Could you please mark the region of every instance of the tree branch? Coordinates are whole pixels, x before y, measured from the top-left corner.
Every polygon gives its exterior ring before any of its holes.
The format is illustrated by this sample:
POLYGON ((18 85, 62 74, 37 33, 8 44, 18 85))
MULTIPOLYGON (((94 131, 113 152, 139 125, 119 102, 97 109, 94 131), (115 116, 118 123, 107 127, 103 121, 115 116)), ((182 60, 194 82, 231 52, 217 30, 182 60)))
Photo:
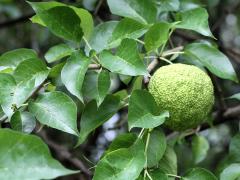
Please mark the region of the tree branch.
POLYGON ((31 18, 34 14, 35 13, 32 13, 28 15, 25 15, 21 17, 15 19, 0 23, 0 29, 9 27, 10 26, 16 25, 16 24, 28 21, 30 17, 31 18))
MULTIPOLYGON (((238 120, 238 118, 237 118, 240 114, 240 105, 237 105, 239 106, 229 108, 224 111, 226 112, 214 112, 213 115, 215 120, 213 121, 212 125, 215 126, 226 123, 231 121, 238 120)), ((203 123, 197 130, 197 132, 206 130, 212 128, 212 126, 207 123, 203 123)), ((180 133, 175 131, 167 135, 167 139, 171 139, 179 135, 179 134, 180 133)), ((193 130, 193 131, 185 136, 183 137, 189 138, 194 135, 196 131, 193 130)))
POLYGON ((58 144, 48 138, 46 132, 44 131, 40 131, 42 132, 38 132, 38 134, 44 141, 56 154, 59 160, 64 161, 66 161, 70 163, 75 167, 82 171, 83 173, 89 177, 89 179, 91 178, 92 174, 89 170, 84 164, 81 160, 73 156, 71 152, 65 147, 58 144))
MULTIPOLYGON (((237 118, 240 114, 240 105, 233 107, 231 107, 227 109, 221 114, 220 114, 217 112, 214 113, 214 119, 213 124, 214 126, 222 124, 230 121, 237 120, 237 118)), ((201 131, 211 128, 211 126, 207 123, 206 123, 202 125, 199 131, 201 131)))
POLYGON ((100 69, 102 67, 100 65, 96 64, 90 64, 88 67, 88 69, 95 70, 100 69))

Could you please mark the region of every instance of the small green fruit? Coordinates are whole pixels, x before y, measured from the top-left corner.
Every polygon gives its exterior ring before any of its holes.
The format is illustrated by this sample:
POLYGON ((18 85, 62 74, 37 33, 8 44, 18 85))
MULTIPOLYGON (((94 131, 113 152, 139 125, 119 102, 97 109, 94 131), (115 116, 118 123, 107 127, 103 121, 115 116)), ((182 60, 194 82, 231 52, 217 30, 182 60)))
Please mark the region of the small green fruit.
POLYGON ((180 131, 196 127, 203 122, 208 114, 211 110, 214 102, 214 94, 213 85, 208 75, 203 71, 195 66, 182 64, 173 64, 171 65, 163 66, 156 71, 152 77, 149 83, 149 90, 159 107, 160 111, 164 110, 168 110, 170 114, 170 118, 165 121, 166 126, 173 130, 180 131))

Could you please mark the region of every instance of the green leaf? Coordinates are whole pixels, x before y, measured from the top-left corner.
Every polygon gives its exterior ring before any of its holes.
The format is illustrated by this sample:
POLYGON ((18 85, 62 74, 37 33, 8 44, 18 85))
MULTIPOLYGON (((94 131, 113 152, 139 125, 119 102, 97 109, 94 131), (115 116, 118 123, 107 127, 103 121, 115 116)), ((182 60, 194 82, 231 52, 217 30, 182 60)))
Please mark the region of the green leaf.
POLYGON ((11 119, 10 124, 11 122, 11 127, 13 130, 20 131, 26 133, 31 133, 34 129, 36 125, 36 120, 34 116, 31 113, 27 112, 23 112, 17 111, 12 115, 11 119))
POLYGON ((0 107, 0 118, 4 116, 4 113, 1 106, 0 107))
POLYGON ((143 76, 138 76, 134 78, 132 85, 131 92, 133 92, 135 90, 141 90, 142 89, 143 81, 143 76))
POLYGON ((229 97, 227 98, 229 99, 233 99, 240 100, 240 93, 237 93, 233 95, 229 97))
MULTIPOLYGON (((113 31, 117 25, 118 23, 118 21, 110 21, 97 25, 94 29, 92 35, 89 40, 89 44, 91 47, 93 49, 98 53, 105 49, 109 49, 108 42, 112 36, 113 31)), ((85 50, 88 54, 90 51, 89 47, 86 46, 85 50)))
POLYGON ((94 26, 94 24, 92 16, 87 10, 81 8, 77 8, 73 6, 68 6, 73 9, 80 19, 81 20, 81 24, 80 25, 83 31, 84 35, 87 39, 90 38, 90 37, 92 34, 94 26))
POLYGON ((84 8, 89 9, 87 10, 93 11, 95 8, 97 4, 97 2, 96 4, 97 0, 83 0, 82 5, 83 3, 84 8))
POLYGON ((83 84, 82 89, 84 100, 86 100, 88 102, 92 100, 93 99, 97 99, 98 95, 97 83, 98 77, 98 73, 95 71, 88 71, 85 76, 85 78, 83 84))
POLYGON ((186 0, 181 0, 180 3, 180 10, 184 11, 197 8, 202 6, 202 4, 197 0, 198 1, 186 0))
POLYGON ((128 134, 121 134, 114 139, 114 140, 110 145, 108 149, 105 154, 107 154, 113 151, 123 148, 128 148, 133 145, 136 140, 137 140, 137 136, 135 134, 131 133, 126 133, 128 134))
POLYGON ((65 60, 64 62, 56 64, 56 65, 51 68, 49 74, 49 78, 56 78, 60 76, 61 74, 62 69, 66 63, 65 60))
POLYGON ((185 52, 188 55, 195 58, 201 63, 210 71, 217 76, 224 79, 228 79, 233 81, 238 82, 238 80, 235 72, 232 66, 232 65, 227 57, 217 49, 214 47, 207 44, 201 43, 192 43, 194 44, 190 44, 186 47, 185 52))
POLYGON ((154 24, 145 35, 144 41, 145 43, 145 47, 147 51, 148 52, 153 51, 160 47, 162 45, 166 43, 169 37, 169 32, 171 25, 168 23, 164 22, 160 22, 155 24, 154 24))
POLYGON ((207 140, 204 136, 197 135, 193 137, 192 142, 192 147, 194 163, 196 164, 202 161, 206 158, 209 148, 209 144, 207 140))
POLYGON ((81 21, 80 26, 83 31, 85 37, 89 38, 92 32, 93 28, 93 20, 91 14, 86 10, 81 8, 77 8, 73 6, 68 6, 65 4, 58 2, 52 1, 50 2, 28 2, 32 7, 37 14, 36 15, 31 18, 31 20, 33 23, 37 23, 43 26, 46 26, 45 22, 43 22, 41 18, 38 14, 42 12, 50 9, 56 7, 68 7, 72 9, 76 14, 81 21))
POLYGON ((75 135, 78 135, 77 125, 76 120, 77 122, 77 109, 76 105, 70 97, 69 97, 65 94, 64 93, 55 91, 56 92, 51 92, 45 93, 39 96, 34 102, 30 102, 29 107, 29 111, 35 115, 36 117, 41 123, 56 129, 75 135))
POLYGON ((240 146, 240 133, 237 133, 231 140, 229 149, 229 153, 235 160, 239 159, 240 161, 240 150, 239 152, 240 146))
POLYGON ((95 100, 90 101, 85 107, 85 108, 81 117, 80 128, 81 126, 80 133, 78 143, 77 145, 79 145, 84 142, 88 135, 95 129, 100 126, 106 121, 110 119, 118 110, 119 109, 120 101, 119 97, 116 97, 112 95, 108 95, 103 102, 98 108, 95 100))
POLYGON ((190 170, 184 175, 183 179, 186 180, 217 180, 216 176, 214 174, 207 170, 202 168, 194 168, 190 170))
POLYGON ((123 100, 127 98, 128 96, 128 91, 125 89, 121 89, 123 90, 117 91, 118 92, 114 93, 114 96, 116 96, 120 98, 120 100, 123 100))
POLYGON ((131 180, 135 179, 139 176, 141 172, 144 167, 146 159, 145 160, 144 151, 144 146, 143 142, 139 139, 134 145, 129 148, 122 148, 111 152, 106 155, 101 159, 97 165, 93 179, 94 180, 104 180, 131 180))
POLYGON ((118 49, 116 55, 112 55, 112 53, 106 50, 100 53, 99 58, 100 58, 100 62, 102 66, 113 72, 121 74, 133 76, 142 75, 147 75, 148 73, 144 64, 143 61, 140 56, 137 48, 137 44, 134 40, 128 39, 124 39, 118 49))
MULTIPOLYGON (((154 170, 149 172, 150 177, 151 175, 152 180, 170 180, 166 174, 162 171, 158 169, 156 169, 154 170)), ((147 180, 150 180, 148 177, 147 180)))
POLYGON ((55 7, 60 6, 64 6, 65 4, 58 2, 54 1, 48 2, 32 2, 26 1, 29 3, 36 13, 38 13, 42 12, 46 10, 48 10, 55 7))
POLYGON ((0 73, 0 103, 2 108, 4 112, 9 118, 9 120, 14 112, 14 108, 19 108, 28 98, 34 90, 35 83, 35 79, 33 79, 29 81, 21 82, 18 85, 16 82, 13 76, 9 74, 6 74, 0 73))
POLYGON ((71 56, 67 61, 67 62, 64 66, 61 72, 61 78, 63 83, 69 91, 70 92, 77 97, 83 102, 82 94, 81 92, 82 86, 86 72, 87 72, 88 66, 90 63, 90 59, 84 55, 83 54, 81 51, 75 51, 71 56))
POLYGON ((140 37, 147 32, 148 28, 149 27, 132 19, 126 18, 124 18, 118 23, 116 27, 112 33, 112 36, 109 41, 109 46, 111 47, 115 47, 119 45, 123 39, 127 38, 132 39, 136 39, 140 37))
POLYGON ((131 95, 129 102, 129 108, 128 119, 129 129, 131 129, 134 127, 149 128, 153 128, 159 126, 164 123, 165 119, 169 116, 169 112, 164 111, 166 112, 159 113, 159 109, 151 94, 148 91, 144 90, 135 90, 131 95))
POLYGON ((107 94, 108 94, 111 83, 110 75, 108 71, 104 70, 103 70, 99 73, 98 78, 98 84, 97 82, 98 93, 97 102, 98 106, 102 103, 107 94))
POLYGON ((220 180, 235 180, 239 178, 240 178, 240 165, 239 163, 235 163, 228 166, 228 167, 224 169, 220 175, 220 180))
POLYGON ((157 9, 156 7, 151 1, 147 0, 140 0, 142 1, 136 0, 125 0, 119 1, 113 0, 109 0, 107 1, 111 12, 113 14, 121 16, 130 18, 145 24, 149 23, 153 23, 156 21, 157 15, 157 9))
POLYGON ((158 164, 159 161, 163 156, 165 152, 167 145, 166 138, 163 132, 157 129, 155 129, 151 132, 150 136, 149 143, 147 151, 147 165, 148 167, 152 167, 158 164))
POLYGON ((44 56, 47 62, 50 63, 54 62, 63 58, 67 56, 72 55, 70 54, 74 51, 66 44, 59 44, 57 45, 56 45, 52 47, 46 52, 45 56, 44 56))
POLYGON ((29 60, 22 61, 13 72, 13 76, 14 76, 17 83, 19 83, 25 81, 30 81, 33 79, 35 80, 35 84, 34 87, 37 87, 47 78, 49 71, 46 65, 42 60, 38 59, 27 59, 29 60))
MULTIPOLYGON (((176 11, 178 11, 180 6, 180 4, 179 0, 157 0, 158 10, 161 12, 176 11)), ((155 0, 153 0, 154 3, 155 0)))
POLYGON ((37 58, 37 55, 35 51, 30 49, 22 48, 21 49, 17 49, 15 50, 9 51, 5 53, 0 56, 0 66, 15 68, 19 65, 18 64, 25 60, 33 58, 37 58))
POLYGON ((119 79, 126 85, 130 84, 129 83, 132 79, 132 77, 131 76, 119 74, 119 79))
POLYGON ((162 158, 159 163, 158 167, 165 173, 168 174, 175 174, 176 176, 177 172, 177 157, 175 151, 174 153, 174 149, 169 146, 167 146, 166 150, 162 158))
POLYGON ((29 179, 33 180, 44 179, 54 179, 60 176, 72 174, 79 172, 70 170, 63 167, 59 162, 52 158, 49 150, 45 143, 37 136, 24 134, 14 131, 7 129, 0 129, 0 140, 1 144, 0 149, 0 162, 1 166, 0 175, 0 179, 8 180, 19 179, 29 179))
POLYGON ((77 42, 79 43, 81 41, 83 34, 82 30, 80 26, 81 21, 73 9, 68 7, 62 6, 58 6, 60 7, 55 7, 45 11, 38 13, 38 15, 40 18, 52 33, 64 39, 77 42))
POLYGON ((192 30, 205 36, 208 36, 213 38, 213 36, 210 30, 208 23, 208 12, 203 8, 196 8, 194 9, 193 9, 181 12, 176 15, 176 20, 181 22, 176 25, 176 28, 192 30))

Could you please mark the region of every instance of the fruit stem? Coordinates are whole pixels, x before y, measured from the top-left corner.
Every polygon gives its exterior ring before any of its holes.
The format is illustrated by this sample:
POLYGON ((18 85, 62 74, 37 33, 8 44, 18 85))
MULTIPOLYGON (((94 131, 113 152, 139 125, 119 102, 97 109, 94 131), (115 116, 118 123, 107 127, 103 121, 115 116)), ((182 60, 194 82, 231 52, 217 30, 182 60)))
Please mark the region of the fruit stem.
POLYGON ((177 175, 171 174, 166 174, 167 176, 174 177, 180 179, 183 177, 177 175))
POLYGON ((174 64, 172 62, 167 59, 163 57, 160 57, 158 58, 170 64, 174 64))
MULTIPOLYGON (((92 48, 85 36, 83 36, 83 39, 85 43, 90 50, 92 50, 92 48)), ((93 61, 97 64, 99 64, 100 61, 97 55, 95 53, 94 57, 96 58, 97 62, 94 60, 93 61)))

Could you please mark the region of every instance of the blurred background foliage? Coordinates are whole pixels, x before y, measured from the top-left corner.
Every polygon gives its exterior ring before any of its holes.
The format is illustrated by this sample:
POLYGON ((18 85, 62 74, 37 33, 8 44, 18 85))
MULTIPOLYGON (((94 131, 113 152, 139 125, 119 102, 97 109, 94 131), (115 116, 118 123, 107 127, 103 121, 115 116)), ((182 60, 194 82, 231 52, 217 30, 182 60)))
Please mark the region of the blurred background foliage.
MULTIPOLYGON (((30 22, 29 18, 33 15, 33 11, 29 5, 23 0, 0 0, 0 54, 10 50, 23 47, 27 48, 31 48, 37 51, 42 58, 47 50, 54 45, 61 43, 63 41, 50 33, 47 28, 44 28, 30 22)), ((200 5, 206 8, 209 13, 209 21, 210 27, 214 35, 219 40, 214 42, 229 58, 234 66, 239 78, 240 71, 240 0, 181 0, 181 9, 191 8, 200 5)), ((227 157, 230 139, 239 130, 239 125, 237 121, 231 121, 231 123, 226 123, 204 131, 200 133, 207 138, 210 143, 210 149, 207 158, 198 165, 209 169, 218 174, 223 167, 225 162, 229 160, 227 157)), ((111 130, 120 118, 126 119, 126 112, 121 112, 117 114, 100 129, 99 129, 89 138, 88 142, 81 146, 81 151, 76 151, 82 159, 91 165, 89 161, 96 162, 109 144, 114 138, 118 134, 127 130, 124 126, 120 128, 115 128, 111 130), (82 150, 86 157, 81 155, 82 150)), ((105 0, 65 0, 58 2, 62 2, 87 9, 94 15, 95 25, 108 20, 120 18, 111 14, 105 0)), ((187 169, 195 166, 192 156, 191 143, 188 139, 183 139, 178 142, 175 150, 178 155, 179 172, 183 172, 187 169)), ((216 101, 215 110, 220 110, 224 108, 221 104, 219 98, 225 98, 240 91, 239 86, 230 81, 217 79, 218 84, 216 88, 220 89, 220 94, 216 94, 216 101)), ((171 39, 174 45, 183 45, 196 40, 199 37, 196 34, 178 30, 173 35, 171 39)), ((55 130, 48 130, 53 132, 51 133, 53 138, 60 143, 71 143, 68 135, 59 132, 55 130)), ((124 88, 120 80, 112 73, 112 79, 114 82, 112 89, 114 91, 124 88)), ((90 72, 86 81, 90 86, 94 80, 94 72, 90 72)), ((225 100, 228 107, 235 106, 238 102, 234 100, 225 100)), ((172 15, 162 13, 161 18, 165 19, 172 15)), ((89 87, 85 86, 87 91, 95 87, 89 87)), ((122 76, 122 79, 127 78, 122 76)))

